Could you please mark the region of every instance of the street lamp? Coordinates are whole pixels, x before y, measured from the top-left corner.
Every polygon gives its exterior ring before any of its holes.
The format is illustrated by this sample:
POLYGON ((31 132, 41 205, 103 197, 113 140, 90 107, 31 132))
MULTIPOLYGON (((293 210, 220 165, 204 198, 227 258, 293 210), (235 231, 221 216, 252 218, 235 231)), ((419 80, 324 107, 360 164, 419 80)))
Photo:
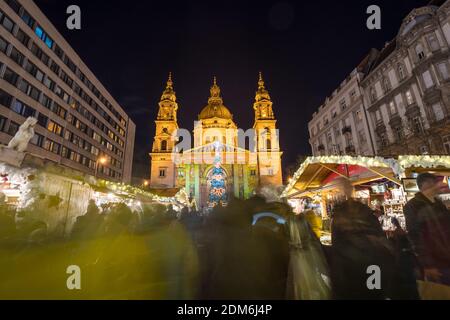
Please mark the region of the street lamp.
POLYGON ((102 165, 106 164, 107 160, 107 158, 103 156, 102 156, 98 158, 97 157, 95 168, 95 178, 97 178, 98 169, 99 163, 102 165))

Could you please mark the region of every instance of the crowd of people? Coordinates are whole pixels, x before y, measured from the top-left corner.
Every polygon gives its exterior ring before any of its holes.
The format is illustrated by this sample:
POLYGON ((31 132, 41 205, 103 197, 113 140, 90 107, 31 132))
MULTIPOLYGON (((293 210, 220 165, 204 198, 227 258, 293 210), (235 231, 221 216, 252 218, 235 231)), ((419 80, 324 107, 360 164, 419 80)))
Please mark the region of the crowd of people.
POLYGON ((332 246, 322 245, 319 239, 321 224, 309 211, 296 215, 286 203, 258 195, 247 200, 231 199, 227 207, 217 207, 207 215, 185 209, 179 214, 170 207, 156 204, 145 206, 140 213, 134 212, 124 204, 117 203, 102 211, 91 199, 85 214, 78 217, 68 236, 52 235, 44 222, 27 219, 27 210, 13 212, 0 198, 0 298, 17 299, 349 299, 420 299, 417 280, 450 286, 450 212, 437 198, 440 188, 438 179, 430 173, 418 175, 417 181, 420 191, 404 208, 408 233, 396 222, 397 229, 388 235, 383 231, 375 212, 364 204, 352 198, 353 186, 346 180, 341 180, 342 201, 334 207, 331 219, 332 246), (81 285, 76 291, 67 288, 68 266, 79 266, 81 285), (373 265, 379 270, 379 284, 374 286, 368 284, 373 265))

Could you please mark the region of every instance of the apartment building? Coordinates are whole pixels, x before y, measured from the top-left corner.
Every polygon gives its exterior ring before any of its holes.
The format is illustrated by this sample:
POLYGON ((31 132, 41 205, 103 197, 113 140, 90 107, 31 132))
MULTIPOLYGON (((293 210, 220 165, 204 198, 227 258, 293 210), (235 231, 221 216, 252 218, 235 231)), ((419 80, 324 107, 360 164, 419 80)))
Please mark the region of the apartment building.
POLYGON ((449 55, 450 33, 450 1, 446 1, 440 6, 430 5, 412 10, 403 21, 397 36, 382 49, 377 60, 371 67, 368 74, 361 83, 364 92, 365 102, 370 118, 369 124, 374 135, 376 154, 387 156, 402 154, 450 154, 450 74, 449 55))
POLYGON ((0 0, 0 144, 7 144, 27 117, 33 116, 38 119, 36 133, 29 146, 27 152, 65 166, 109 180, 129 182, 131 177, 135 132, 135 125, 124 111, 40 10, 31 0, 0 0))
POLYGON ((313 115, 312 119, 308 124, 310 136, 310 142, 313 155, 317 156, 320 155, 374 155, 374 147, 364 104, 363 92, 361 88, 360 83, 369 68, 371 63, 377 55, 377 50, 372 50, 329 97, 326 98, 325 101, 313 115))
POLYGON ((412 10, 402 22, 397 36, 380 50, 372 49, 366 58, 360 64, 313 115, 313 119, 309 122, 310 142, 314 155, 347 154, 393 156, 403 154, 450 154, 450 62, 449 58, 450 38, 450 0, 444 1, 435 0, 426 6, 412 10))

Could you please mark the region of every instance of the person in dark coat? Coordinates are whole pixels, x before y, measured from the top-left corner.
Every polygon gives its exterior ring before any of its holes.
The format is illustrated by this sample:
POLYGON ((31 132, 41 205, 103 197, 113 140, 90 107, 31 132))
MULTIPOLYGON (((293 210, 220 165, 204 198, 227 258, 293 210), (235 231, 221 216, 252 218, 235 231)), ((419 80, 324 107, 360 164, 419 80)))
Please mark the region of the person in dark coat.
POLYGON ((422 173, 417 178, 417 184, 420 191, 405 206, 404 211, 408 235, 423 271, 423 275, 426 280, 443 284, 450 285, 450 212, 442 202, 435 197, 440 193, 442 185, 442 180, 430 173, 422 173))
POLYGON ((408 300, 419 300, 420 298, 418 291, 415 272, 415 268, 417 264, 417 260, 413 252, 412 247, 408 238, 405 230, 403 230, 397 218, 393 217, 391 219, 394 229, 390 235, 390 240, 393 244, 396 254, 396 270, 395 275, 398 285, 394 287, 392 297, 393 299, 408 300))
POLYGON ((204 273, 202 299, 286 299, 286 283, 289 259, 289 244, 283 230, 283 226, 279 225, 275 219, 263 218, 253 221, 255 213, 273 213, 283 217, 291 212, 289 207, 281 203, 267 203, 264 198, 254 197, 248 200, 233 199, 226 208, 216 207, 211 214, 206 227, 208 240, 206 245, 203 263, 206 265, 204 273))
POLYGON ((73 227, 71 234, 71 239, 82 240, 87 240, 99 235, 100 229, 103 222, 103 216, 99 212, 99 210, 94 200, 90 199, 86 213, 82 216, 77 217, 76 221, 73 227))
POLYGON ((334 298, 339 300, 374 299, 389 299, 395 264, 394 250, 385 236, 380 224, 373 211, 366 205, 352 198, 353 187, 348 180, 340 180, 340 187, 344 200, 335 206, 332 215, 331 227, 332 231, 331 264, 330 271, 334 298), (377 266, 381 272, 381 288, 372 289, 366 284, 371 274, 368 271, 370 266, 377 266))

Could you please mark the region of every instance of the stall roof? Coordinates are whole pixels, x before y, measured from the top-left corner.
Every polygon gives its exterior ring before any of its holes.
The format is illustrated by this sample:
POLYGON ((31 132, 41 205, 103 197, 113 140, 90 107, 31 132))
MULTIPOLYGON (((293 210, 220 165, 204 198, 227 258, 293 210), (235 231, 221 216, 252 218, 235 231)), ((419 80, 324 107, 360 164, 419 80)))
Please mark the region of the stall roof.
POLYGON ((445 172, 450 173, 450 156, 428 155, 405 155, 398 157, 398 162, 401 167, 404 171, 405 176, 409 176, 412 171, 418 172, 428 171, 445 172))
POLYGON ((321 156, 317 157, 308 157, 302 164, 294 175, 281 196, 289 198, 302 195, 312 191, 324 188, 328 185, 332 185, 332 180, 338 177, 342 177, 348 179, 354 184, 358 184, 380 179, 385 178, 399 184, 401 183, 396 178, 392 166, 392 159, 386 159, 379 157, 369 157, 335 156, 321 156))

